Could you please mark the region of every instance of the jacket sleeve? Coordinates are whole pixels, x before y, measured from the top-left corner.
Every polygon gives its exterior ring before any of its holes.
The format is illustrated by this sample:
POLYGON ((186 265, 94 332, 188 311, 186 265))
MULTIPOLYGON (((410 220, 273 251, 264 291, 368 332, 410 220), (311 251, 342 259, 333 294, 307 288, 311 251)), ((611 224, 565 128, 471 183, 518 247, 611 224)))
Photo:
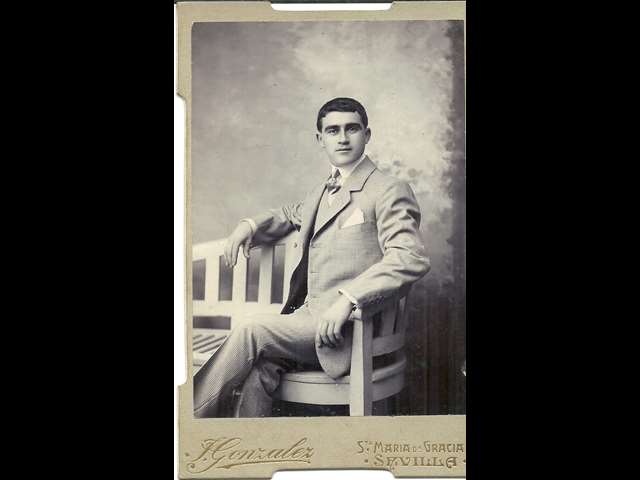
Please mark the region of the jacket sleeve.
POLYGON ((430 270, 430 262, 426 255, 424 246, 420 237, 419 227, 421 215, 417 201, 410 186, 404 182, 396 182, 386 189, 376 202, 375 210, 379 244, 383 252, 383 257, 379 262, 374 264, 342 288, 356 299, 359 308, 379 303, 392 296, 401 288, 409 285, 424 276, 430 270))
POLYGON ((258 245, 271 243, 285 236, 293 230, 300 230, 302 218, 302 212, 303 202, 286 205, 279 208, 269 210, 252 218, 257 229, 252 240, 252 245, 258 245))

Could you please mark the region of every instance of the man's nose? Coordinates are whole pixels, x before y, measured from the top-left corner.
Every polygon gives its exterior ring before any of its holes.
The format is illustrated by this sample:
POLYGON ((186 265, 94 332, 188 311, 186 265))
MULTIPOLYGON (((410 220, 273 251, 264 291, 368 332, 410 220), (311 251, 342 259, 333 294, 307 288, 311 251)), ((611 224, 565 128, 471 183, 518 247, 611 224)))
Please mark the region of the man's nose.
POLYGON ((340 143, 348 143, 348 141, 349 141, 345 131, 340 131, 339 135, 339 139, 338 139, 340 143))

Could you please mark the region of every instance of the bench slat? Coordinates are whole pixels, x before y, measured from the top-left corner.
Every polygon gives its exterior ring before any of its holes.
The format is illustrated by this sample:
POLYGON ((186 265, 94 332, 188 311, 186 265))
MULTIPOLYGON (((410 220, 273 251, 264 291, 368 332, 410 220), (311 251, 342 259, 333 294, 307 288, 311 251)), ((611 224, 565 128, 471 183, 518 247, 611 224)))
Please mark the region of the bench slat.
POLYGON ((238 253, 237 263, 234 268, 233 273, 232 303, 243 304, 246 298, 246 292, 247 270, 248 267, 246 258, 241 249, 238 253))
POLYGON ((271 303, 272 275, 274 254, 274 250, 273 246, 262 246, 260 253, 260 264, 259 287, 258 303, 262 305, 268 305, 271 303))
POLYGON ((397 334, 389 335, 385 337, 379 337, 373 339, 373 355, 376 356, 391 353, 398 350, 404 346, 405 342, 405 331, 397 334))

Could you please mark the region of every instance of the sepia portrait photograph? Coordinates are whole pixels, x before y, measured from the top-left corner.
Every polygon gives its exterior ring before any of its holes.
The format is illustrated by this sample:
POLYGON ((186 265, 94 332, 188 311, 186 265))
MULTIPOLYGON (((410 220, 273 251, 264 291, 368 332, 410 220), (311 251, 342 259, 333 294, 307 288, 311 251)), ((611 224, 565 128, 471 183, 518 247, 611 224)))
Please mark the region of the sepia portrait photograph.
POLYGON ((466 415, 465 160, 465 58, 463 20, 333 21, 195 22, 191 27, 190 153, 187 227, 190 271, 191 332, 189 340, 194 418, 329 417, 448 415, 466 415))

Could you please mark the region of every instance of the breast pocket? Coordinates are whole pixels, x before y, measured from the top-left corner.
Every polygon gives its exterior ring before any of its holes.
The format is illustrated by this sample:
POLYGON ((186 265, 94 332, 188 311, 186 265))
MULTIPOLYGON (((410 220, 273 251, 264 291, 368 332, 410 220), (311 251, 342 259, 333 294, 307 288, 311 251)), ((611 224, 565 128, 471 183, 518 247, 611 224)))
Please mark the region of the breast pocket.
POLYGON ((338 235, 347 235, 353 233, 360 232, 364 233, 371 232, 377 232, 377 227, 375 223, 371 222, 365 222, 359 224, 353 225, 338 229, 338 235))

